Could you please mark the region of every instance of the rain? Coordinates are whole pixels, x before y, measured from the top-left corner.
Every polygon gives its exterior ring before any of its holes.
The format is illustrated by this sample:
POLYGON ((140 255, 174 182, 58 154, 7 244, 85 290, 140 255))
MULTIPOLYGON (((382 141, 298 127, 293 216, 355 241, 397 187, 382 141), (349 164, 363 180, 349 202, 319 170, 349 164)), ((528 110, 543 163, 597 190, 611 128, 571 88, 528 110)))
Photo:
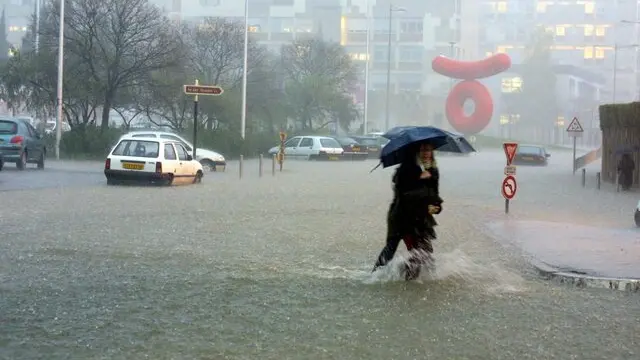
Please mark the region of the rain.
POLYGON ((169 2, 140 0, 66 1, 62 77, 58 76, 60 1, 37 0, 23 6, 7 5, 3 17, 7 51, 0 67, 0 315, 0 359, 548 359, 634 359, 638 357, 640 270, 640 230, 633 221, 638 204, 639 126, 632 114, 638 110, 635 49, 618 49, 637 29, 635 8, 611 10, 604 36, 594 20, 592 39, 587 39, 590 24, 571 25, 570 13, 603 12, 609 2, 595 1, 570 5, 537 1, 474 1, 258 1, 238 1, 169 2), (377 167, 388 143, 382 134, 396 127, 433 126, 465 138, 476 151, 464 154, 435 149, 443 211, 436 215, 435 269, 407 282, 402 271, 411 254, 402 244, 390 264, 371 272, 386 239, 388 207, 394 196, 392 179, 397 166, 377 167), (106 181, 110 175, 167 171, 167 145, 184 168, 159 182, 106 181), (117 167, 132 160, 117 150, 126 142, 155 142, 166 148, 164 154, 142 155, 140 170, 117 167), (493 105, 485 125, 480 114, 488 109, 483 99, 447 99, 461 87, 485 88, 493 105), (619 161, 627 153, 636 163, 629 190, 620 185, 619 161), (513 27, 508 18, 530 9, 546 25, 513 27), (486 73, 460 68, 497 54, 500 63, 486 73), (518 188, 508 202, 503 183, 510 172, 518 188), (580 60, 568 63, 562 48, 570 41, 580 60), (434 34, 458 36, 450 41, 426 40, 432 28, 434 34), (503 144, 519 144, 512 165, 503 144), (446 61, 468 62, 451 68, 446 61), (391 46, 393 67, 386 67, 391 46), (591 58, 584 49, 596 44, 591 58))

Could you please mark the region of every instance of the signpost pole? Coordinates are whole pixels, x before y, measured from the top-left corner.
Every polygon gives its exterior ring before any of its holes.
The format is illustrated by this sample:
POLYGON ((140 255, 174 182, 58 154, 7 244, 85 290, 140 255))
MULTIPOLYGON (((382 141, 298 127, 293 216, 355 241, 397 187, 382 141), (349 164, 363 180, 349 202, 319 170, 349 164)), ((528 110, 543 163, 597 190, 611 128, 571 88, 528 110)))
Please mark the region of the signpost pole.
POLYGON ((577 136, 573 136, 573 174, 575 175, 577 169, 576 168, 576 152, 577 136))
MULTIPOLYGON (((192 157, 195 161, 196 157, 197 141, 198 118, 198 95, 194 95, 194 114, 193 119, 194 117, 193 130, 193 142, 192 157)), ((195 86, 199 86, 199 82, 196 78, 195 82, 195 86)))
POLYGON ((509 212, 509 204, 510 200, 509 199, 505 199, 505 214, 508 214, 509 212))

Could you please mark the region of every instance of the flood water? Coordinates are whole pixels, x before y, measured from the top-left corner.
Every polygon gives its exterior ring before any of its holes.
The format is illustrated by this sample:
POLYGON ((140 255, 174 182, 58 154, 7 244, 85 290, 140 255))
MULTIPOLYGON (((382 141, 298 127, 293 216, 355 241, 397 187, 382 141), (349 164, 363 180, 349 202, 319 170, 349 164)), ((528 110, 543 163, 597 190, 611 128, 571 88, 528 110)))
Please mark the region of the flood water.
MULTIPOLYGON (((257 176, 257 163, 248 161, 241 181, 234 165, 225 173, 208 175, 201 186, 156 188, 91 186, 4 192, 0 217, 0 359, 516 359, 637 359, 640 355, 640 296, 623 292, 565 287, 541 280, 517 250, 489 237, 485 224, 504 217, 499 190, 504 159, 496 154, 482 153, 468 158, 440 157, 444 211, 440 216, 436 249, 438 267, 435 274, 410 283, 401 280, 397 270, 401 258, 377 274, 369 273, 384 241, 385 215, 391 195, 389 169, 367 173, 376 163, 325 163, 287 162, 284 172, 271 176, 268 166, 262 179, 257 176)), ((626 226, 619 216, 627 204, 616 195, 573 188, 566 155, 555 153, 548 168, 518 169, 519 191, 509 216, 536 220, 565 219, 578 223, 626 226), (604 208, 611 210, 596 221, 590 219, 604 208), (597 197, 598 206, 589 204, 597 197)))

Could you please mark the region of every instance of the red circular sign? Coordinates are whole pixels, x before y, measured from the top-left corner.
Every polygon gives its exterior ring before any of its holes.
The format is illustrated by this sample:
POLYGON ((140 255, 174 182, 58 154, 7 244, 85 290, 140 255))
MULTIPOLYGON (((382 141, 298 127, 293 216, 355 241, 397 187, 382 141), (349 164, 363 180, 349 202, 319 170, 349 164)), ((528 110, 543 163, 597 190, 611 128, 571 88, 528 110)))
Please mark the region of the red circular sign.
POLYGON ((514 176, 508 175, 510 176, 506 176, 502 183, 501 190, 502 195, 505 199, 510 200, 514 198, 516 194, 517 190, 517 184, 516 180, 514 176))

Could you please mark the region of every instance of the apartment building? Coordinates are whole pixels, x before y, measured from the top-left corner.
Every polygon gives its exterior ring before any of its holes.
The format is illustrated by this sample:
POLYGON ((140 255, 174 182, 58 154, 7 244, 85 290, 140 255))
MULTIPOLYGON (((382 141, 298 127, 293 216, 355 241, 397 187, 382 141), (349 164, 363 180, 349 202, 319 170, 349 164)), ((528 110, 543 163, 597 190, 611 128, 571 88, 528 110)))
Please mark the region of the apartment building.
POLYGON ((5 19, 7 39, 9 43, 17 48, 21 47, 22 39, 26 34, 30 25, 31 17, 35 12, 36 0, 0 0, 0 6, 5 12, 5 19))

